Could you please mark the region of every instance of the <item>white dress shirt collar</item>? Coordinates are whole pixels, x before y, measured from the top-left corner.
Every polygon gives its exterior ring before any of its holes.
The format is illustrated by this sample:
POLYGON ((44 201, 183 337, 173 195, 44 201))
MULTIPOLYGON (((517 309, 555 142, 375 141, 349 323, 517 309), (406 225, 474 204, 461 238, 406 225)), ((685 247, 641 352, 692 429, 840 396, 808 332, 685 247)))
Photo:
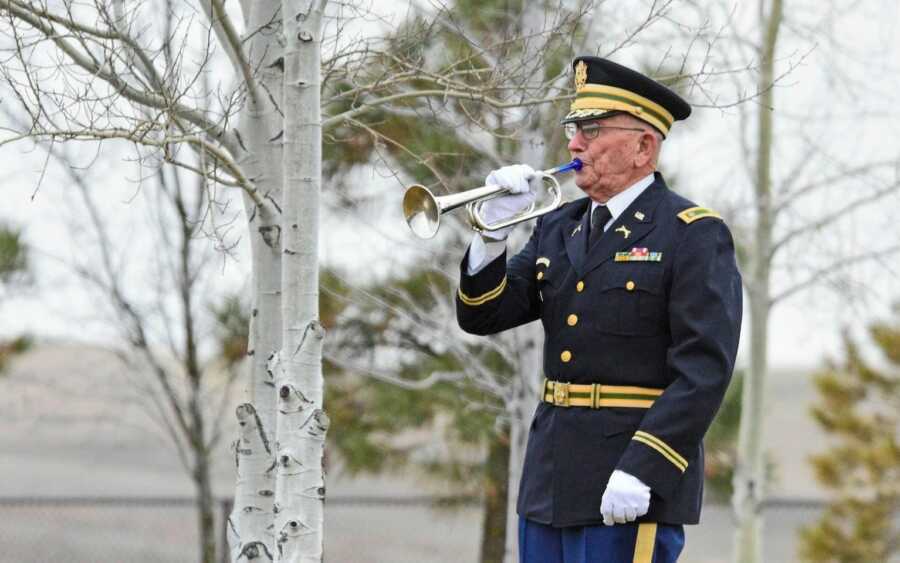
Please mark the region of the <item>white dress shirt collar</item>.
MULTIPOLYGON (((655 178, 654 174, 650 173, 621 192, 609 199, 606 204, 611 214, 611 218, 604 226, 604 230, 611 226, 622 213, 652 184, 655 178)), ((592 200, 591 212, 600 204, 592 200)))

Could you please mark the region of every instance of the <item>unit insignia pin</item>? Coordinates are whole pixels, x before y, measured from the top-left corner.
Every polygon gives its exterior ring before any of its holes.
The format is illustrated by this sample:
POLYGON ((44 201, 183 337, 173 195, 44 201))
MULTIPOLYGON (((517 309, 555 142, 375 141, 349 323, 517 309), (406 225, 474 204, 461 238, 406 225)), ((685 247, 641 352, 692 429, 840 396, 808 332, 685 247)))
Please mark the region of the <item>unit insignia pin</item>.
POLYGON ((641 211, 636 211, 634 215, 634 216, 637 220, 642 221, 644 220, 645 216, 641 211))
POLYGON ((580 223, 573 231, 570 236, 573 237, 579 232, 581 231, 582 227, 582 226, 580 223))
POLYGON ((631 231, 627 229, 624 225, 623 225, 616 229, 615 228, 615 232, 622 232, 624 239, 628 238, 631 232, 631 231))

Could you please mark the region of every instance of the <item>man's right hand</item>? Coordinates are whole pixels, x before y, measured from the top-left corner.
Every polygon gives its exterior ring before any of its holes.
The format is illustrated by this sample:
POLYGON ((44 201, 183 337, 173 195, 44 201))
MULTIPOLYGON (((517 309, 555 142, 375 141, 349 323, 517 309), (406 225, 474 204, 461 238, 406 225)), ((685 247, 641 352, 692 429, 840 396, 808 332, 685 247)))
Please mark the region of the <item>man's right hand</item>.
MULTIPOLYGON (((484 220, 490 224, 496 223, 508 219, 525 209, 535 201, 535 193, 531 190, 529 182, 535 174, 534 169, 527 165, 521 164, 508 166, 492 171, 485 180, 485 185, 497 185, 509 188, 510 192, 505 195, 486 201, 481 208, 484 220)), ((483 236, 497 240, 504 240, 511 231, 513 226, 493 231, 484 231, 483 236)))

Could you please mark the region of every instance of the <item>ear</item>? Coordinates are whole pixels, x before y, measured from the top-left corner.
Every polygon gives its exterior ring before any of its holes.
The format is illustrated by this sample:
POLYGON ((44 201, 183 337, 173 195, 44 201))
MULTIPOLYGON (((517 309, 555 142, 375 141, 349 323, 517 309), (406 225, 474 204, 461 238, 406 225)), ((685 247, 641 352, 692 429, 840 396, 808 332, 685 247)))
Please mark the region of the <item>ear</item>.
POLYGON ((651 132, 644 132, 639 136, 638 145, 634 158, 634 163, 637 168, 640 168, 645 166, 652 161, 658 140, 651 132))

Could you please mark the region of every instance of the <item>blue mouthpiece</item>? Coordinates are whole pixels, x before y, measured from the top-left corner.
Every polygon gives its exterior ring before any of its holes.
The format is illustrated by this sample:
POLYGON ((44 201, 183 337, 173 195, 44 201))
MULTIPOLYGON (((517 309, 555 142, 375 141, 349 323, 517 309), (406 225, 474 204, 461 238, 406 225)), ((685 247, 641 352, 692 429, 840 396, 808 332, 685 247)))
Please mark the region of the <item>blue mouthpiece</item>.
POLYGON ((557 174, 567 172, 574 170, 577 171, 581 169, 583 165, 582 161, 578 158, 574 158, 570 163, 556 167, 549 172, 552 174, 557 174))

